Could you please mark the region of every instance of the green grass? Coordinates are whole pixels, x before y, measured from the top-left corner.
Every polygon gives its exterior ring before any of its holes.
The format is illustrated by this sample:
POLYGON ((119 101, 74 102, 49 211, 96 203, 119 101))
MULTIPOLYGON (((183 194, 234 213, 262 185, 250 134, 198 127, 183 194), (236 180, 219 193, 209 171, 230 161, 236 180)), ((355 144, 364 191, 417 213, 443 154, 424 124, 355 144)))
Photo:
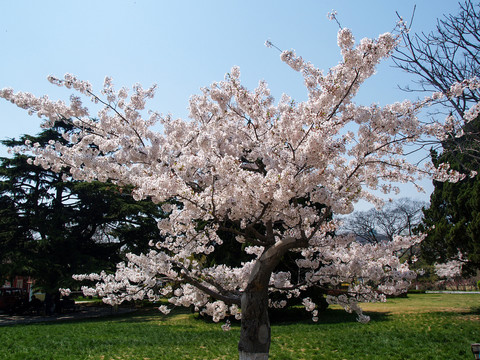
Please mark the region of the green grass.
MULTIPOLYGON (((388 303, 364 305, 366 311, 373 319, 366 326, 356 322, 354 316, 334 307, 325 312, 318 323, 313 323, 305 318, 299 322, 293 322, 294 312, 287 316, 274 315, 272 321, 271 359, 279 360, 308 359, 442 359, 449 360, 473 358, 470 349, 470 343, 480 342, 480 295, 434 294, 413 294, 405 298, 391 299, 388 303)), ((141 359, 234 359, 238 357, 236 348, 240 330, 238 324, 233 324, 231 332, 223 332, 218 324, 196 319, 191 313, 178 311, 174 315, 164 316, 151 308, 124 316, 68 322, 8 326, 0 327, 0 359, 20 359, 24 360, 45 359, 96 359, 100 360, 141 359)))

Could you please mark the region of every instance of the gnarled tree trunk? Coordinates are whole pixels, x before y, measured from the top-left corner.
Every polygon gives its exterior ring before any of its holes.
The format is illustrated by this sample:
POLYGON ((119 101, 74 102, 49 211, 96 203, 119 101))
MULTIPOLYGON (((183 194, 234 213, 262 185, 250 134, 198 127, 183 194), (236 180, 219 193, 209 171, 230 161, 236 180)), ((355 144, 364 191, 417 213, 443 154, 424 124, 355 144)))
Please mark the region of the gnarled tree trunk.
POLYGON ((268 314, 268 290, 266 286, 262 289, 258 289, 246 290, 242 296, 241 303, 242 314, 240 339, 238 347, 240 360, 264 360, 268 359, 271 336, 270 324, 268 314))
POLYGON ((286 238, 277 242, 266 250, 256 262, 253 268, 246 288, 241 299, 241 310, 242 314, 240 339, 238 347, 240 360, 264 360, 268 359, 271 337, 271 332, 268 314, 268 288, 271 275, 274 270, 287 250, 304 246, 307 242, 290 238, 286 238))

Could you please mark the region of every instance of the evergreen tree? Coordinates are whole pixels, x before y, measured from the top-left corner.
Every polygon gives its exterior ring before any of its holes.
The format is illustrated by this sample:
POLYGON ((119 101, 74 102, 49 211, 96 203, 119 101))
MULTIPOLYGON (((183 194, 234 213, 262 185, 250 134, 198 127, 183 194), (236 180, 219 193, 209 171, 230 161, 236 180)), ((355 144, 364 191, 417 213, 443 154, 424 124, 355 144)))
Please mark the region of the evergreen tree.
MULTIPOLYGON (((16 275, 28 275, 34 277, 36 286, 48 292, 56 291, 59 287, 78 286, 72 278, 73 274, 96 272, 103 269, 113 270, 125 251, 146 252, 149 240, 159 240, 159 233, 156 223, 162 215, 161 208, 150 201, 135 202, 130 195, 131 189, 118 187, 111 183, 90 182, 84 183, 72 180, 67 170, 58 173, 33 165, 26 155, 15 154, 12 158, 0 158, 0 280, 12 278, 16 275)), ((60 123, 57 129, 49 129, 34 137, 26 135, 19 140, 6 140, 2 143, 11 148, 21 145, 28 141, 45 145, 48 141, 62 139, 59 130, 69 131, 68 126, 60 123)))
MULTIPOLYGON (((430 199, 430 207, 424 210, 424 230, 428 230, 428 235, 422 244, 423 255, 431 262, 445 262, 450 259, 457 259, 460 252, 465 263, 463 269, 466 274, 474 272, 480 268, 480 180, 478 176, 468 177, 456 183, 434 181, 434 190, 430 199)), ((463 136, 458 138, 453 138, 443 143, 443 152, 439 154, 432 150, 432 159, 436 165, 447 161, 453 169, 466 173, 478 170, 477 160, 472 156, 472 152, 463 152, 459 149, 470 149, 479 150, 479 146, 475 136, 463 136)), ((467 124, 469 134, 476 133, 480 130, 480 118, 467 124)))

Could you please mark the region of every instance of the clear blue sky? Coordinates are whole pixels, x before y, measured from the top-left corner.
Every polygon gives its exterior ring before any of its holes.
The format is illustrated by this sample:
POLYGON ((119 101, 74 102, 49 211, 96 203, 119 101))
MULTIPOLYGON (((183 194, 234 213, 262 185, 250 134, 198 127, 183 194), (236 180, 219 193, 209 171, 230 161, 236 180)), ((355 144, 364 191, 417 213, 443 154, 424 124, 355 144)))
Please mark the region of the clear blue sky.
MULTIPOLYGON (((357 40, 391 31, 397 20, 396 10, 409 20, 415 3, 417 7, 412 30, 417 32, 434 30, 436 19, 446 14, 457 14, 458 4, 456 0, 369 0, 266 1, 256 0, 229 1, 95 0, 72 1, 0 0, 0 88, 8 87, 37 94, 67 99, 71 92, 51 85, 45 78, 51 74, 61 77, 68 72, 92 83, 99 90, 106 75, 112 76, 117 86, 130 86, 138 82, 147 87, 154 83, 158 84, 157 96, 150 104, 151 109, 178 117, 186 118, 189 97, 211 82, 221 80, 234 64, 240 66, 244 83, 250 88, 254 88, 260 79, 267 80, 276 99, 284 92, 299 100, 306 98, 301 77, 280 61, 277 51, 265 47, 264 42, 268 39, 283 49, 295 49, 299 55, 325 70, 337 64, 340 58, 336 42, 337 24, 327 19, 326 14, 335 8, 342 26, 351 28, 357 40)), ((396 85, 407 85, 411 79, 388 62, 381 65, 376 76, 367 82, 357 97, 357 102, 365 104, 378 103, 382 105, 412 96, 398 90, 396 85)), ((0 101, 0 139, 39 133, 40 120, 4 101, 0 101)), ((2 146, 0 156, 6 156, 6 151, 2 146)), ((429 194, 418 197, 427 201, 429 194)), ((408 190, 406 196, 417 196, 408 190)))

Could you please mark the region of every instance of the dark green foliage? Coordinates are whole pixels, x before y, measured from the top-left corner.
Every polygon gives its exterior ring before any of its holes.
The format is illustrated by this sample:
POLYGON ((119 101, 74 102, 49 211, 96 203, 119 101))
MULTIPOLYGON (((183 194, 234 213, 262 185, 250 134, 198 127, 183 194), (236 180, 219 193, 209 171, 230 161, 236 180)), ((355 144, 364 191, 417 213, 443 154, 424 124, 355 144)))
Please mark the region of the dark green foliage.
POLYGON ((27 272, 30 265, 28 253, 30 253, 29 243, 32 239, 29 232, 22 226, 22 222, 20 217, 16 216, 15 206, 12 200, 6 196, 1 196, 0 199, 0 283, 3 278, 10 278, 18 274, 23 274, 27 272), (16 259, 14 261, 7 259, 16 259))
MULTIPOLYGON (((442 262, 456 257, 459 251, 466 256, 468 261, 464 268, 465 273, 473 273, 480 268, 480 177, 476 176, 472 178, 468 176, 466 178, 456 183, 434 181, 434 190, 430 199, 430 207, 424 210, 424 227, 428 232, 428 236, 422 244, 423 255, 429 262, 442 262)), ((454 169, 467 174, 471 171, 479 171, 477 161, 471 152, 463 152, 458 149, 465 149, 478 150, 478 132, 480 128, 480 118, 468 124, 467 135, 456 139, 451 139, 443 143, 443 152, 440 156, 436 152, 432 152, 432 159, 435 165, 446 162, 454 169)))
MULTIPOLYGON (((49 292, 61 287, 79 286, 70 277, 74 274, 96 272, 103 270, 113 270, 125 251, 147 252, 149 240, 160 241, 156 222, 163 214, 160 207, 147 200, 138 202, 134 201, 130 195, 130 189, 117 187, 113 184, 96 182, 87 183, 75 181, 69 176, 68 168, 58 173, 30 164, 26 155, 16 154, 11 158, 0 158, 0 281, 19 275, 30 275, 35 279, 37 287, 49 292)), ((44 131, 36 137, 25 135, 19 140, 7 140, 2 142, 10 148, 24 144, 26 140, 46 144, 50 140, 64 141, 61 136, 62 131, 70 131, 67 125, 59 124, 56 129, 44 131)))

